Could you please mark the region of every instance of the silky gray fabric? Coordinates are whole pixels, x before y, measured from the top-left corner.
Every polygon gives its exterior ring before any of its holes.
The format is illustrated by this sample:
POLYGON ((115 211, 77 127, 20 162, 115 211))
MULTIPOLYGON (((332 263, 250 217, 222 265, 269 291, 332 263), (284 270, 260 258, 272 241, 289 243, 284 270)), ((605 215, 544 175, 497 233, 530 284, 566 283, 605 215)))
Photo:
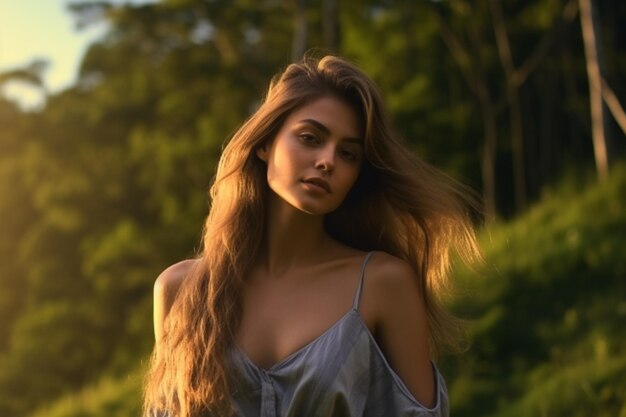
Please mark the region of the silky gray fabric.
POLYGON ((417 402, 402 381, 391 368, 358 311, 365 267, 372 254, 368 253, 364 261, 352 309, 319 337, 267 370, 257 366, 237 347, 233 348, 230 367, 233 387, 232 397, 239 416, 244 417, 388 417, 392 416, 413 417, 447 417, 449 413, 447 390, 442 376, 433 363, 436 382, 437 400, 434 408, 427 408, 417 402))

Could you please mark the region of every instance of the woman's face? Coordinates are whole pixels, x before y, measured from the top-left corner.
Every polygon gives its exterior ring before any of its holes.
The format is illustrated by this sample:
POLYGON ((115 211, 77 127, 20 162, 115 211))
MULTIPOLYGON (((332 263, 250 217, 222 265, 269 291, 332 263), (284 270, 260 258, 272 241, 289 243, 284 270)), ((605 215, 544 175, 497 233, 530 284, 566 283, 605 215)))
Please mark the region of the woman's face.
POLYGON ((278 196, 295 208, 313 215, 325 215, 339 207, 358 177, 364 156, 359 118, 354 109, 340 99, 330 96, 325 96, 299 108, 289 115, 273 140, 264 147, 257 151, 258 156, 267 163, 267 178, 270 189, 278 196))

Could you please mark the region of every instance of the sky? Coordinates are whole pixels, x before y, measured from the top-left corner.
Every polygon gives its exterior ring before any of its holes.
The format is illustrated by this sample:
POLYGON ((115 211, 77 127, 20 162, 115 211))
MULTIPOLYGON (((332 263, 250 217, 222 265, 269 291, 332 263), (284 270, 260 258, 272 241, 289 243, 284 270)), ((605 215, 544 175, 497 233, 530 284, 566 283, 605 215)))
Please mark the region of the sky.
MULTIPOLYGON (((43 58, 49 61, 50 65, 45 73, 45 83, 49 92, 56 92, 73 84, 76 77, 80 62, 89 44, 103 35, 107 26, 101 25, 77 31, 72 15, 67 9, 67 5, 77 0, 0 0, 0 72, 25 66, 37 59, 43 58)), ((25 108, 39 107, 42 103, 42 96, 36 89, 17 83, 12 83, 3 88, 0 93, 18 101, 25 108)), ((114 0, 113 3, 145 3, 147 0, 114 0)))

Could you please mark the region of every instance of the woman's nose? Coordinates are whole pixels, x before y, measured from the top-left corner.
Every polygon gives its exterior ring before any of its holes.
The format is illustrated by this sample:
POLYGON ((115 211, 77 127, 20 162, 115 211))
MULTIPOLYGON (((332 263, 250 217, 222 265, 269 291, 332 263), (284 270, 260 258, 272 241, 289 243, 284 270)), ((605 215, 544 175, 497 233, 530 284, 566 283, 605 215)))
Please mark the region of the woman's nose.
POLYGON ((315 165, 316 169, 318 169, 324 172, 330 172, 334 169, 335 161, 335 150, 333 146, 328 146, 322 149, 318 155, 317 161, 315 165))

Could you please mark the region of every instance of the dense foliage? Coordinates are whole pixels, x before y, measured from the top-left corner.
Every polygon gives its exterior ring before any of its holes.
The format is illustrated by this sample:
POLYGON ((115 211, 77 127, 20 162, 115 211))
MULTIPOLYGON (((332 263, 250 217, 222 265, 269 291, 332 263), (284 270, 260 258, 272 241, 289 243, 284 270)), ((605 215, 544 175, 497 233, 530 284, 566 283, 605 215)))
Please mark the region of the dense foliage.
POLYGON ((461 314, 476 319, 471 328, 472 347, 460 359, 449 362, 452 379, 452 408, 461 415, 526 416, 626 416, 626 356, 626 280, 626 221, 626 165, 622 164, 614 170, 611 182, 599 185, 572 174, 555 190, 547 189, 541 202, 515 221, 490 228, 481 235, 487 263, 479 273, 466 271, 458 276, 462 290, 455 302, 461 314))
MULTIPOLYGON (((624 348, 624 257, 624 170, 617 165, 610 181, 581 193, 580 167, 593 164, 584 56, 578 20, 563 12, 577 2, 561 0, 501 2, 515 68, 528 70, 514 101, 494 37, 494 2, 345 0, 330 17, 321 0, 307 2, 168 0, 153 4, 113 7, 104 2, 75 4, 72 9, 81 26, 104 19, 111 27, 107 35, 89 48, 75 86, 49 97, 43 109, 26 112, 9 99, 0 98, 0 415, 27 416, 39 409, 39 415, 130 415, 135 412, 141 379, 139 365, 152 348, 151 289, 155 277, 165 266, 194 252, 208 205, 206 192, 223 142, 256 106, 272 74, 293 59, 296 16, 305 15, 307 47, 325 46, 357 61, 380 84, 399 132, 416 152, 456 177, 484 190, 486 139, 495 137, 495 205, 502 220, 522 212, 511 165, 517 151, 510 138, 522 133, 525 186, 521 192, 529 201, 546 200, 510 224, 497 225, 484 236, 489 268, 478 282, 466 277, 469 297, 457 299, 458 309, 478 319, 473 329, 474 345, 459 363, 448 364, 454 409, 469 415, 590 415, 593 407, 624 414, 624 362, 617 353, 624 348), (567 167, 571 183, 555 197, 542 197, 567 167), (510 122, 515 102, 524 125, 521 132, 510 122), (334 40, 325 36, 330 20, 339 31, 334 40)), ((619 98, 625 96, 626 56, 623 43, 626 2, 597 1, 601 28, 605 77, 619 98)), ((0 82, 31 82, 37 88, 39 65, 0 75, 0 82)), ((616 160, 624 147, 623 134, 611 123, 614 140, 610 155, 616 160)))

